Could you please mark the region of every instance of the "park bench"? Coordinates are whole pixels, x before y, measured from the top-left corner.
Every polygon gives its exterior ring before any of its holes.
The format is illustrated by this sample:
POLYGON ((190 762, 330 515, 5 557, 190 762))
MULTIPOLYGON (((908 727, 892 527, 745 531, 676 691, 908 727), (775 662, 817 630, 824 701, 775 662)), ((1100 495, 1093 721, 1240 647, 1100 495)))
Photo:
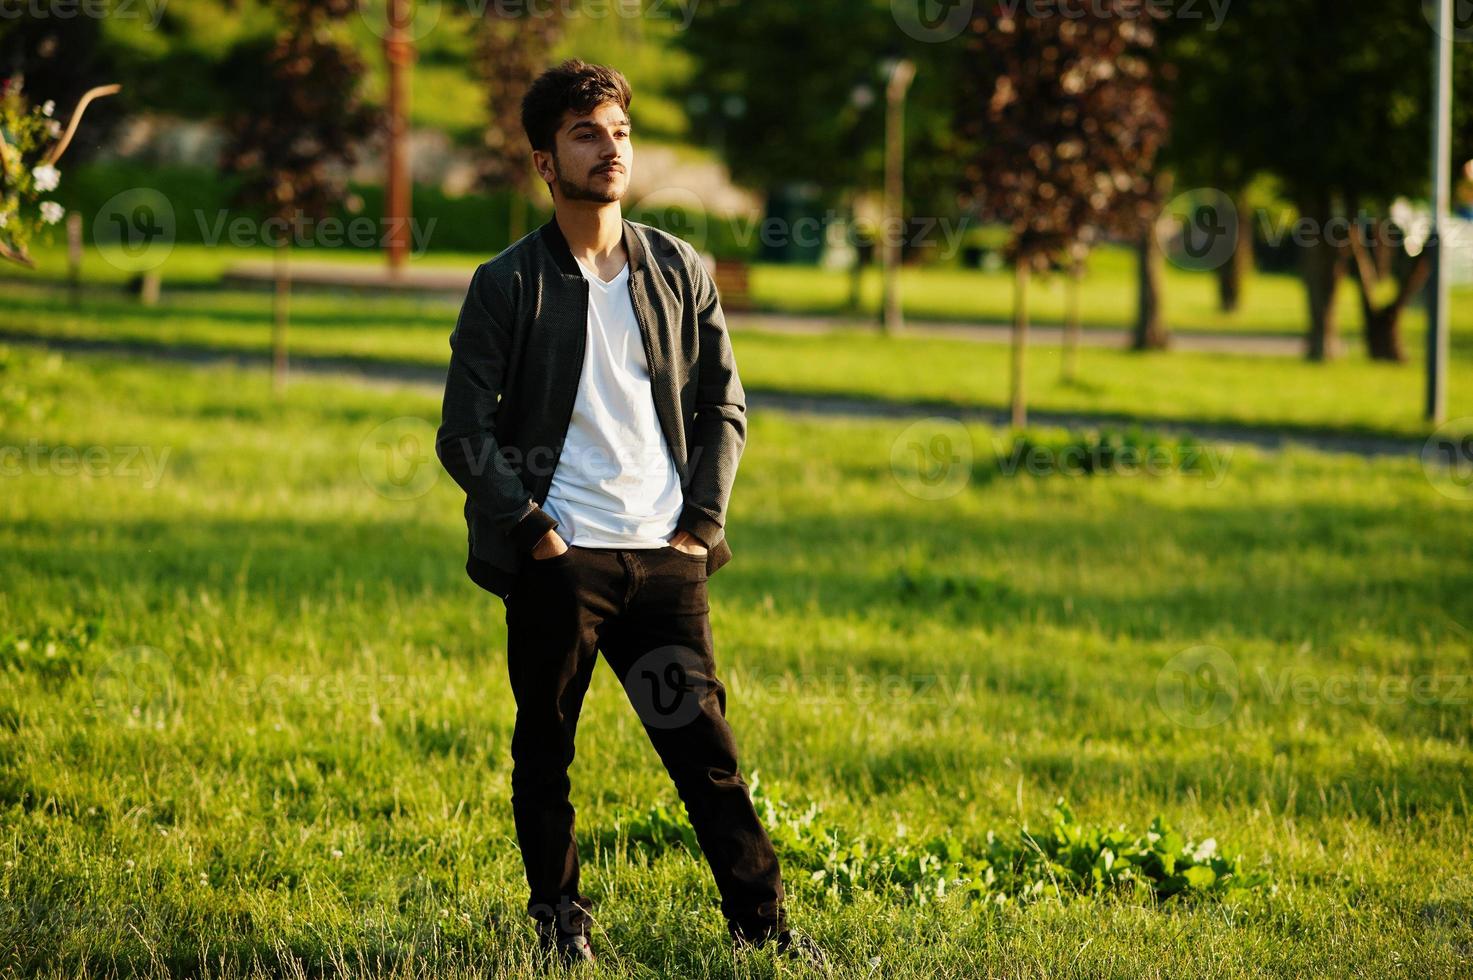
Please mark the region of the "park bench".
POLYGON ((749 285, 749 276, 750 264, 744 260, 716 259, 714 263, 713 276, 724 311, 733 310, 740 311, 750 309, 751 303, 749 285))

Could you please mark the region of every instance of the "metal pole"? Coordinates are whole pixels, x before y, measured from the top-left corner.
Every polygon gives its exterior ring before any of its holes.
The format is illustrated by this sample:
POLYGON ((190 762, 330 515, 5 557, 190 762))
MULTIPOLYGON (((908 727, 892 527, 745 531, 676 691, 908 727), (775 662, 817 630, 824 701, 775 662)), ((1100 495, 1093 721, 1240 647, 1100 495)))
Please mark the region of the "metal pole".
POLYGON ((1427 420, 1436 425, 1445 420, 1447 395, 1447 366, 1449 351, 1449 282, 1447 274, 1447 255, 1441 236, 1447 225, 1450 190, 1452 63, 1452 41, 1453 33, 1452 0, 1437 0, 1437 23, 1434 35, 1433 113, 1431 191, 1432 228, 1427 247, 1432 248, 1427 307, 1427 375, 1425 413, 1427 420))

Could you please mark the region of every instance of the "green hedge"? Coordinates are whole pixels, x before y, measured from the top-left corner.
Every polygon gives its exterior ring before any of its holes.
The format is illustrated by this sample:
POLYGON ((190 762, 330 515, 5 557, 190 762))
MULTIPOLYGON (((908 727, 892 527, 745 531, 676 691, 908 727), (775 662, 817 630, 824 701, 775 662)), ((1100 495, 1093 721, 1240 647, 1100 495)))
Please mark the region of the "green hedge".
MULTIPOLYGON (((164 195, 174 210, 176 242, 188 244, 208 244, 223 215, 226 221, 243 216, 260 218, 258 213, 229 206, 230 197, 241 181, 207 168, 151 165, 128 161, 85 164, 65 171, 56 197, 67 209, 80 211, 90 223, 116 195, 132 190, 153 189, 164 195)), ((514 197, 506 192, 451 197, 434 187, 416 185, 413 190, 413 220, 426 239, 425 250, 495 254, 509 244, 509 213, 514 197)), ((669 222, 677 234, 705 225, 705 247, 722 258, 748 257, 730 221, 672 212, 631 213, 629 217, 663 226, 669 222)), ((382 213, 383 186, 353 183, 349 189, 363 200, 357 218, 373 218, 382 213)), ((551 210, 540 201, 529 211, 524 210, 523 230, 530 230, 550 216, 551 210)), ((340 206, 334 216, 343 221, 355 217, 340 206)), ((356 248, 346 242, 341 248, 356 248)))

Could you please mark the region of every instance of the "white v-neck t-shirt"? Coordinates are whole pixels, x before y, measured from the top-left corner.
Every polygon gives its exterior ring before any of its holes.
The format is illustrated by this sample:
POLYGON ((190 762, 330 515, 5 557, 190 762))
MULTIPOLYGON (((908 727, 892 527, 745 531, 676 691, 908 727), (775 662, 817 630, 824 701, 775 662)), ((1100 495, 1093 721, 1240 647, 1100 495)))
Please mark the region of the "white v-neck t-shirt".
POLYGON ((631 300, 628 263, 611 281, 604 281, 580 259, 578 265, 589 285, 586 349, 572 417, 543 508, 560 523, 556 531, 569 545, 633 549, 664 547, 674 530, 684 502, 679 476, 657 417, 645 350, 631 300))

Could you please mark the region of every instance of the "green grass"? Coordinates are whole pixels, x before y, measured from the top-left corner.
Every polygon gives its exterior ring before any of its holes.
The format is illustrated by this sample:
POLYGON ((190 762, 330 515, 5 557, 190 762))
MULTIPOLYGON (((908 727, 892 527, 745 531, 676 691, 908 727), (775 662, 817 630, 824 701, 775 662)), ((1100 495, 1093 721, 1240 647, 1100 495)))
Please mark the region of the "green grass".
MULTIPOLYGON (((1411 337, 1409 361, 1400 365, 1370 362, 1354 347, 1337 363, 1316 366, 1297 359, 1180 352, 1140 355, 1118 350, 1084 348, 1077 382, 1061 381, 1058 349, 1037 345, 1030 354, 1028 388, 1033 409, 1164 421, 1191 421, 1402 436, 1426 435, 1421 415, 1424 382, 1419 337, 1411 337)), ((742 330, 733 335, 743 381, 749 389, 838 394, 892 401, 940 401, 960 407, 998 409, 1007 404, 1008 348, 926 336, 888 338, 870 330, 848 329, 817 336, 758 331, 742 330)), ((11 284, 3 327, 37 336, 107 339, 159 346, 181 345, 262 352, 270 348, 270 295, 264 291, 167 290, 159 307, 143 307, 120 293, 98 293, 73 309, 57 291, 11 284)), ((458 310, 458 301, 403 298, 362 299, 318 293, 293 296, 289 344, 298 355, 349 356, 439 368, 448 360, 448 337, 458 310)), ((1450 417, 1473 417, 1473 334, 1458 333, 1450 370, 1450 417)), ((185 274, 202 284, 218 273, 216 252, 190 250, 185 274)))
MULTIPOLYGON (((1215 277, 1168 266, 1164 282, 1163 316, 1172 330, 1304 335, 1307 321, 1307 305, 1301 280, 1291 274, 1254 274, 1245 285, 1240 310, 1229 315, 1220 311, 1215 277)), ((992 271, 938 266, 905 268, 900 281, 906 315, 916 318, 1007 323, 1012 319, 1013 273, 1007 269, 992 271)), ((753 275, 753 301, 765 309, 828 314, 844 312, 849 302, 851 274, 847 271, 797 266, 759 265, 753 275)), ((1129 249, 1103 246, 1092 255, 1079 295, 1081 322, 1087 328, 1131 329, 1137 309, 1136 261, 1129 249)), ((1028 299, 1031 319, 1040 324, 1062 324, 1066 310, 1066 279, 1056 275, 1031 282, 1028 299)), ((1348 344, 1358 344, 1362 321, 1357 288, 1348 280, 1342 282, 1338 302, 1340 328, 1348 344)), ((882 298, 881 271, 869 266, 862 277, 861 310, 864 316, 877 317, 882 298)), ((1454 292, 1454 319, 1463 330, 1473 329, 1473 290, 1461 288, 1454 292)), ((1404 327, 1411 334, 1425 331, 1425 314, 1419 305, 1407 311, 1404 327)))
MULTIPOLYGON (((1215 280, 1209 275, 1168 267, 1164 303, 1168 325, 1174 330, 1303 335, 1307 316, 1303 286, 1297 277, 1283 274, 1255 274, 1246 285, 1241 310, 1231 315, 1218 310, 1215 280)), ((1012 273, 943 266, 916 266, 902 270, 902 294, 907 315, 920 321, 941 319, 994 323, 1011 322, 1012 273)), ((762 311, 876 318, 881 302, 881 280, 878 268, 865 269, 858 314, 848 309, 850 274, 847 270, 755 262, 751 275, 751 301, 762 311)), ((1136 304, 1135 261, 1130 251, 1108 246, 1094 252, 1080 295, 1081 321, 1086 328, 1130 328, 1136 304)), ((194 286, 215 283, 226 267, 244 259, 270 259, 270 249, 177 244, 161 267, 164 284, 194 286)), ((1064 279, 1055 276, 1033 282, 1029 301, 1032 318, 1039 324, 1061 324, 1065 309, 1064 279)), ((304 261, 373 266, 383 263, 382 254, 370 250, 300 248, 295 255, 304 261)), ((1339 323, 1348 349, 1360 348, 1361 315, 1356 287, 1343 281, 1339 301, 1339 323)), ((435 249, 413 257, 411 263, 428 268, 459 268, 468 273, 490 256, 472 252, 435 249)), ((58 281, 67 265, 64 249, 56 243, 35 248, 39 272, 11 271, 37 281, 58 281)), ((1473 288, 1461 287, 1453 291, 1453 330, 1460 336, 1473 334, 1473 288)), ((83 261, 86 281, 116 284, 126 282, 131 275, 90 252, 83 261)), ((1419 304, 1406 312, 1404 327, 1409 338, 1425 332, 1425 314, 1419 304)), ((721 233, 740 245, 748 229, 742 220, 721 233)))
MULTIPOLYGON (((1466 503, 1436 493, 1414 460, 1223 450, 1224 477, 1001 477, 991 455, 1003 435, 974 425, 957 493, 935 497, 891 465, 918 436, 903 423, 825 420, 755 412, 728 524, 734 559, 711 580, 713 630, 745 766, 768 796, 882 849, 943 836, 979 849, 986 830, 1042 826, 1061 795, 1084 823, 1142 829, 1159 814, 1194 838, 1210 836, 1271 873, 1278 891, 1160 905, 1127 896, 990 907, 861 888, 835 899, 786 858, 793 917, 835 953, 844 976, 1447 977, 1463 974, 1473 939, 1473 830, 1467 799, 1473 660, 1473 526, 1466 503), (1225 651, 1238 683, 1220 723, 1199 730, 1163 708, 1157 684, 1171 659, 1203 644, 1225 651), (1378 684, 1432 684, 1419 700, 1378 684)), ((531 945, 507 796, 511 721, 501 604, 465 580, 461 496, 443 475, 412 500, 389 499, 363 471, 377 425, 408 415, 434 426, 434 394, 299 380, 278 406, 263 375, 11 350, 0 361, 0 443, 7 451, 0 518, 0 963, 44 976, 102 974, 110 963, 165 975, 277 974, 524 975, 531 945), (89 476, 71 473, 61 449, 95 449, 89 476), (156 482, 128 454, 133 446, 167 462, 156 482)), ((679 847, 637 846, 617 829, 655 804, 680 807, 617 682, 600 667, 584 712, 573 790, 607 976, 733 976, 708 869, 679 847)))

